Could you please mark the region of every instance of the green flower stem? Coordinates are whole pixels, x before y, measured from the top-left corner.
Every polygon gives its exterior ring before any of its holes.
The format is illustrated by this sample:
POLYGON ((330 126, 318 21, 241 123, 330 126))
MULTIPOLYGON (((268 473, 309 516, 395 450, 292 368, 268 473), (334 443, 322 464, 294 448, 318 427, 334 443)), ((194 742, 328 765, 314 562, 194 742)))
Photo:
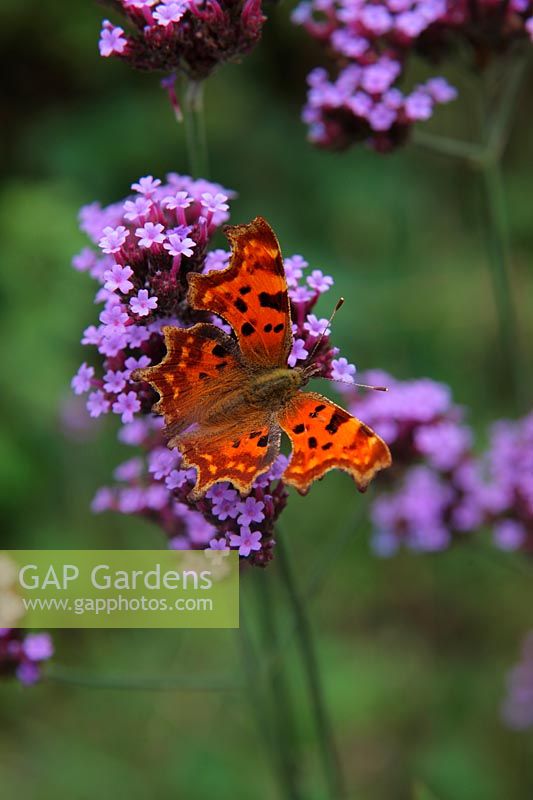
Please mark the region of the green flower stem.
POLYGON ((519 338, 517 317, 510 271, 510 247, 501 166, 501 162, 498 160, 493 162, 486 162, 481 169, 481 176, 487 216, 486 235, 487 251, 491 272, 494 297, 498 313, 501 346, 505 369, 504 374, 505 380, 509 380, 515 391, 515 397, 523 398, 523 384, 525 376, 525 369, 522 365, 521 348, 519 338))
MULTIPOLYGON (((303 760, 299 757, 299 738, 283 659, 279 659, 264 675, 269 686, 271 695, 269 704, 274 723, 281 772, 283 776, 287 797, 291 800, 304 800, 300 784, 299 766, 303 760)), ((259 620, 264 645, 263 656, 268 659, 269 654, 280 651, 280 626, 275 613, 276 609, 275 598, 272 592, 272 574, 262 573, 252 576, 257 593, 259 620)), ((258 669, 256 680, 260 675, 262 669, 258 669)))
MULTIPOLYGON (((511 125, 518 98, 529 63, 529 44, 526 55, 514 58, 507 71, 504 81, 505 90, 494 113, 491 113, 490 103, 485 96, 485 112, 488 120, 487 127, 489 132, 487 143, 487 152, 492 155, 494 160, 499 160, 503 154, 509 137, 511 125)), ((485 88, 485 95, 488 93, 485 88)))
POLYGON ((138 678, 127 675, 104 675, 79 673, 59 665, 51 665, 46 669, 45 676, 47 681, 78 687, 94 689, 153 691, 187 691, 210 692, 229 691, 233 692, 240 691, 242 687, 234 678, 222 676, 198 676, 190 675, 159 677, 138 678))
POLYGON ((528 61, 528 56, 514 59, 510 64, 503 78, 503 89, 495 106, 491 100, 489 88, 486 81, 482 84, 483 116, 486 145, 484 158, 478 163, 486 209, 486 238, 488 259, 490 266, 494 298, 498 313, 501 347, 505 367, 504 376, 510 383, 518 400, 525 401, 525 382, 527 370, 524 364, 513 287, 511 267, 511 252, 502 167, 502 160, 508 140, 520 90, 528 61))
POLYGON ((280 575, 290 602, 296 625, 295 632, 308 687, 312 711, 317 731, 322 764, 331 800, 342 800, 346 795, 340 762, 334 741, 332 727, 328 714, 322 688, 320 673, 311 627, 304 602, 300 596, 283 536, 278 533, 276 551, 280 568, 280 575))
POLYGON ((416 130, 412 139, 415 143, 435 152, 460 159, 479 171, 486 211, 485 237, 495 304, 498 314, 499 336, 503 360, 505 379, 512 388, 515 399, 525 400, 525 381, 527 373, 523 360, 510 266, 510 248, 502 170, 502 159, 508 139, 520 89, 527 66, 527 57, 517 56, 510 62, 502 81, 503 89, 494 105, 490 96, 486 81, 482 81, 478 95, 483 101, 483 144, 471 143, 435 135, 416 130))
POLYGON ((477 165, 483 157, 485 152, 483 147, 479 145, 435 134, 419 129, 414 129, 412 136, 413 143, 432 152, 461 159, 466 161, 473 165, 477 165))
MULTIPOLYGON (((327 552, 321 551, 317 557, 315 566, 312 570, 302 594, 301 601, 307 605, 315 602, 324 587, 327 578, 341 554, 354 536, 367 511, 368 494, 364 499, 360 499, 355 513, 351 514, 346 522, 341 525, 328 542, 327 552)), ((284 625, 279 634, 279 642, 276 649, 268 653, 261 663, 261 669, 264 675, 270 670, 274 669, 294 640, 297 626, 297 621, 294 617, 284 625)))
POLYGON ((185 84, 182 96, 186 143, 190 175, 196 178, 209 178, 208 152, 205 123, 204 96, 204 82, 188 80, 185 84))
POLYGON ((264 744, 267 751, 272 754, 272 764, 277 771, 279 784, 284 796, 288 800, 301 800, 295 780, 295 774, 289 757, 289 753, 284 746, 286 737, 283 730, 279 731, 279 718, 273 719, 278 710, 282 699, 272 691, 272 697, 267 696, 271 687, 270 683, 262 680, 261 662, 257 655, 255 646, 250 633, 247 617, 247 612, 241 606, 240 617, 240 627, 237 632, 247 685, 247 693, 256 722, 258 733, 264 744))

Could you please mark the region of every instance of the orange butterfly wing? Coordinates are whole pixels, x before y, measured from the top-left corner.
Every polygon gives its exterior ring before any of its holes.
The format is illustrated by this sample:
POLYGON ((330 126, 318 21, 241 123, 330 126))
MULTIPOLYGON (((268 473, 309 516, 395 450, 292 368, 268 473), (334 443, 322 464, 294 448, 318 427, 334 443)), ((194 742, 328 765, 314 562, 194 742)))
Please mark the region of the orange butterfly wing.
MULTIPOLYGON (((160 398, 152 410, 164 416, 168 435, 176 436, 192 425, 203 421, 214 401, 223 391, 236 391, 245 378, 245 370, 241 362, 239 350, 236 341, 212 324, 200 323, 190 328, 182 328, 167 326, 162 329, 167 351, 162 361, 158 365, 136 370, 133 374, 134 379, 148 382, 159 392, 160 398)), ((177 444, 171 440, 170 445, 177 444)))
POLYGON ((164 415, 170 447, 178 447, 183 456, 184 465, 197 468, 198 477, 190 498, 199 498, 214 483, 225 480, 231 481, 242 493, 248 492, 254 480, 268 469, 278 455, 281 432, 270 411, 246 410, 241 404, 234 418, 210 419, 214 406, 224 397, 239 397, 248 374, 242 363, 239 349, 235 340, 213 325, 201 323, 189 328, 163 327, 167 353, 158 365, 134 371, 134 379, 149 382, 161 396, 153 408, 154 412, 164 415))
POLYGON ((278 420, 281 427, 290 438, 293 449, 292 458, 284 474, 284 480, 302 492, 306 492, 311 484, 333 468, 339 468, 351 474, 360 490, 364 491, 376 473, 391 465, 391 456, 387 445, 369 428, 346 411, 318 393, 311 392, 307 393, 299 392, 280 413, 278 420))
POLYGON ((255 479, 270 467, 279 453, 281 432, 271 415, 263 414, 240 420, 230 427, 222 426, 218 429, 201 429, 197 432, 187 433, 179 439, 179 446, 185 466, 195 466, 198 472, 196 485, 190 495, 191 499, 196 499, 202 496, 209 487, 220 481, 229 481, 243 494, 248 493, 255 479))
POLYGON ((229 267, 225 270, 212 272, 205 275, 193 274, 189 276, 189 302, 194 308, 215 313, 227 321, 236 333, 242 353, 247 361, 258 366, 285 366, 293 341, 286 279, 279 244, 273 231, 263 218, 257 217, 250 224, 227 227, 226 233, 232 246, 232 254, 229 267))

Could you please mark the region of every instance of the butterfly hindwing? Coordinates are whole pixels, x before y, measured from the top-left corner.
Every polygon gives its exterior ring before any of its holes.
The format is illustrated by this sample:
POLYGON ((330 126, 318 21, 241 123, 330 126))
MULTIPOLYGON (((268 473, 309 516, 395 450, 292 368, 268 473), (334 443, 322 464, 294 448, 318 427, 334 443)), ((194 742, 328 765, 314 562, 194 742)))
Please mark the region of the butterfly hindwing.
POLYGON ((333 468, 339 468, 351 474, 360 490, 364 491, 376 473, 391 464, 391 457, 387 445, 369 428, 346 411, 321 395, 313 392, 299 392, 287 405, 279 415, 278 422, 291 440, 293 452, 289 465, 284 474, 284 480, 295 487, 301 492, 305 492, 314 481, 333 468))
POLYGON ((229 267, 224 270, 211 272, 205 275, 193 274, 189 277, 189 302, 194 308, 215 313, 227 321, 234 330, 244 357, 249 362, 258 366, 285 366, 292 346, 292 335, 287 285, 279 245, 274 233, 264 218, 258 217, 249 224, 227 227, 226 232, 232 246, 232 254, 229 267))
POLYGON ((209 487, 220 481, 229 481, 243 494, 248 494, 255 479, 269 469, 279 453, 281 431, 270 415, 266 413, 262 415, 255 415, 217 428, 203 428, 180 437, 179 446, 186 466, 197 468, 197 481, 190 498, 201 497, 209 487))

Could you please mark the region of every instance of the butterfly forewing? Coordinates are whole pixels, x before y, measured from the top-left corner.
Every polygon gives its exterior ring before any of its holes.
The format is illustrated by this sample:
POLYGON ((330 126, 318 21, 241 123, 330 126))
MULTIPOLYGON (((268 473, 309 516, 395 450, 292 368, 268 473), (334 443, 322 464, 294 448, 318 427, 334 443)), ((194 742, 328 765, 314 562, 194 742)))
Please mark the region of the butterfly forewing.
POLYGON ((279 245, 275 235, 265 219, 258 217, 249 224, 229 227, 226 232, 232 246, 232 255, 229 267, 225 270, 211 272, 205 275, 194 274, 189 277, 189 302, 194 308, 214 313, 225 319, 233 328, 238 338, 243 357, 251 364, 258 366, 285 366, 292 346, 292 335, 287 285, 279 245))

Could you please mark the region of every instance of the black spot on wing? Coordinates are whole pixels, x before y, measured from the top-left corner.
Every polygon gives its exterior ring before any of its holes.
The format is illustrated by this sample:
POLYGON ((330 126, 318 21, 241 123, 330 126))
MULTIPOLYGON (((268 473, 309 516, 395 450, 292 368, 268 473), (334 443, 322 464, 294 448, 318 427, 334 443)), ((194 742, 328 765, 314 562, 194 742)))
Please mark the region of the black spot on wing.
POLYGON ((341 425, 345 424, 349 420, 350 416, 345 412, 336 409, 333 413, 329 422, 326 426, 326 430, 332 435, 336 433, 341 425))
POLYGON ((279 333, 280 332, 284 329, 284 324, 282 323, 278 323, 273 329, 275 333, 279 333))
POLYGON ((333 445, 334 444, 330 441, 323 445, 321 449, 325 451, 330 449, 333 445))
POLYGON ((240 312, 245 313, 248 309, 248 307, 245 301, 240 297, 239 297, 234 301, 234 305, 240 312))
POLYGON ((239 292, 243 296, 247 294, 251 291, 251 287, 247 285, 246 286, 240 287, 239 292))
POLYGON ((309 437, 308 442, 309 448, 314 449, 317 447, 317 441, 315 437, 309 437))
POLYGON ((269 439, 268 435, 263 435, 262 437, 258 439, 257 444, 258 447, 263 448, 267 446, 268 444, 269 439))
POLYGON ((221 358, 226 356, 226 351, 222 345, 218 344, 214 346, 212 350, 212 354, 217 357, 221 358))
POLYGON ((255 329, 253 325, 251 325, 248 321, 241 326, 241 332, 243 336, 249 336, 255 332, 255 329))
POLYGON ((265 308, 269 308, 278 311, 282 312, 284 305, 285 295, 283 291, 272 294, 262 291, 264 292, 259 293, 259 300, 261 307, 265 308))
POLYGON ((300 423, 293 428, 293 432, 297 434, 300 434, 304 432, 305 430, 305 425, 302 423, 300 423))
POLYGON ((265 333, 269 333, 272 331, 273 327, 271 323, 267 323, 264 327, 263 329, 265 333))
POLYGON ((314 410, 314 411, 310 412, 309 417, 312 418, 316 418, 320 412, 326 408, 327 407, 323 404, 319 405, 317 405, 314 410))

